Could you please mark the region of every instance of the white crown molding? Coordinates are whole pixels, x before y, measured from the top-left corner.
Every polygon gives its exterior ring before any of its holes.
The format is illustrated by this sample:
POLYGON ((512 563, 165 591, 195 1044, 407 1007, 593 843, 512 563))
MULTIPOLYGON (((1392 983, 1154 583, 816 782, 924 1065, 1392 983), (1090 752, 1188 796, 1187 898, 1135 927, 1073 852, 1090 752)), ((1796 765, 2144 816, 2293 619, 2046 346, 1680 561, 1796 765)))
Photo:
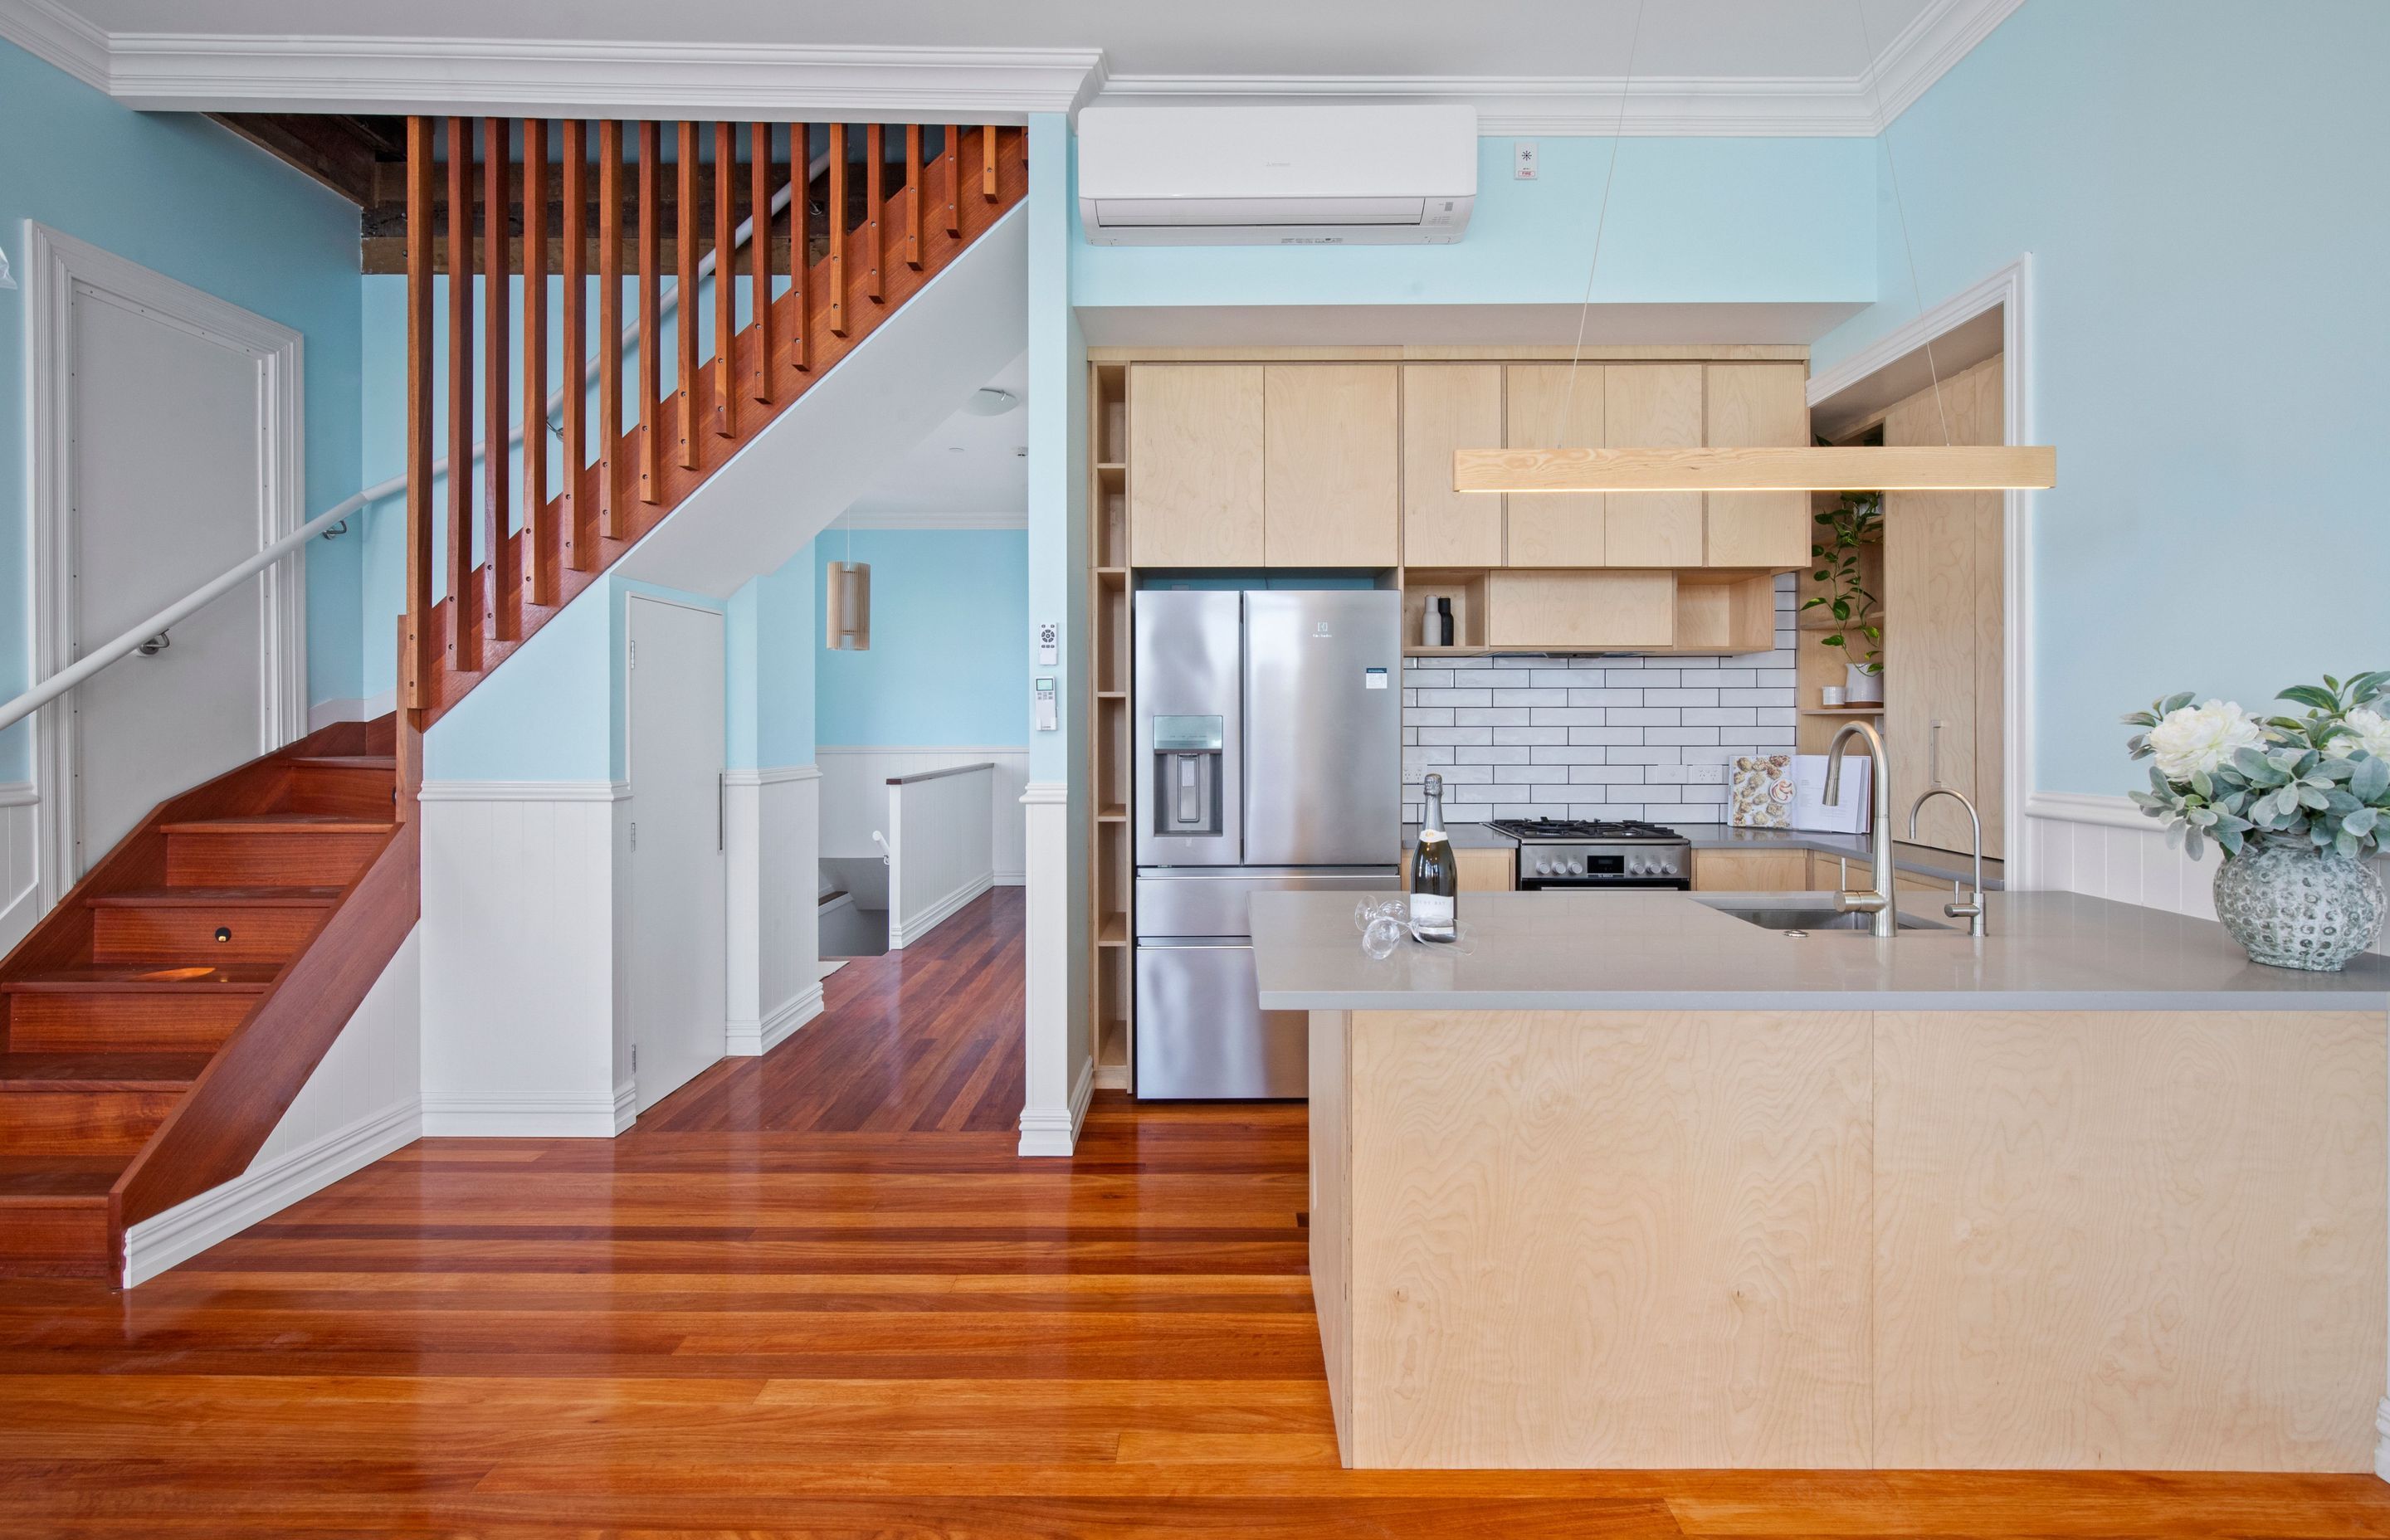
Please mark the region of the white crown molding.
POLYGON ((106 32, 53 0, 0 0, 0 35, 132 106, 147 109, 521 114, 572 108, 638 115, 1022 122, 1031 111, 1073 111, 1091 98, 1301 102, 1445 101, 1476 105, 1484 135, 1608 135, 1621 125, 1628 135, 1750 136, 1874 136, 2014 10, 2023 0, 1934 0, 1859 73, 1846 77, 1640 77, 1590 76, 1415 76, 1109 75, 1101 48, 932 48, 641 42, 106 32))
POLYGON ((1845 77, 1670 77, 1637 75, 1630 84, 1623 76, 1399 76, 1111 75, 1101 89, 1106 103, 1162 97, 1185 105, 1266 100, 1279 103, 1437 102, 1472 105, 1483 135, 1771 136, 1875 136, 2022 4, 2022 0, 1934 0, 1858 73, 1845 77))
POLYGON ((106 32, 51 0, 0 0, 0 37, 97 89, 109 90, 110 40, 106 32))
POLYGON ((1027 528, 1027 510, 953 512, 850 509, 839 516, 838 527, 864 530, 961 531, 979 530, 1012 530, 1027 528))

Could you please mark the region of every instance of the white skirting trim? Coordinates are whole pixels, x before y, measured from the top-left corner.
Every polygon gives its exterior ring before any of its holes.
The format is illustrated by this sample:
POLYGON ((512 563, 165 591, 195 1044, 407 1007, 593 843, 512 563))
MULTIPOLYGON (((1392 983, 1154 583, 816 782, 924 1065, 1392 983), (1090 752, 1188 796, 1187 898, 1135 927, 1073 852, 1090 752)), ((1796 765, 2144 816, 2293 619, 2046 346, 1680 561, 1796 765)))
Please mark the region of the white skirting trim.
POLYGON ((807 1022, 819 1016, 824 1008, 824 995, 818 982, 754 1022, 729 1021, 727 1031, 728 1057, 751 1057, 769 1052, 807 1022))
POLYGON ((999 870, 993 873, 993 886, 1024 886, 1026 881, 1026 872, 1022 870, 999 870))
POLYGON ((2139 830, 2163 833, 2162 825, 2144 815, 2139 806, 2124 796, 2037 791, 2025 798, 2024 811, 2028 816, 2132 828, 2139 830))
POLYGON ((418 789, 419 802, 613 802, 626 801, 631 793, 628 781, 509 781, 426 780, 418 789))
POLYGON ((422 1134, 428 1137, 612 1137, 632 1124, 636 1117, 636 1086, 627 1080, 616 1086, 610 1096, 567 1093, 450 1093, 424 1098, 422 1134))
POLYGON ((366 698, 340 698, 312 703, 308 709, 308 731, 313 732, 336 723, 350 721, 368 721, 394 712, 396 700, 394 690, 366 698))
POLYGON ((1094 1066, 1092 1059, 1083 1061, 1072 1093, 1067 1112, 1060 1115, 1024 1109, 1020 1121, 1021 1132, 1018 1154, 1023 1157, 1067 1157, 1073 1154, 1094 1091, 1094 1066))
POLYGON ((416 1141, 424 1130, 420 1104, 412 1098, 353 1123, 126 1230, 124 1286, 140 1284, 365 1166, 416 1141))
POLYGON ((910 925, 899 925, 892 914, 889 947, 892 951, 903 949, 910 943, 919 942, 938 925, 972 901, 990 891, 993 883, 989 877, 983 875, 960 886, 919 914, 910 925))

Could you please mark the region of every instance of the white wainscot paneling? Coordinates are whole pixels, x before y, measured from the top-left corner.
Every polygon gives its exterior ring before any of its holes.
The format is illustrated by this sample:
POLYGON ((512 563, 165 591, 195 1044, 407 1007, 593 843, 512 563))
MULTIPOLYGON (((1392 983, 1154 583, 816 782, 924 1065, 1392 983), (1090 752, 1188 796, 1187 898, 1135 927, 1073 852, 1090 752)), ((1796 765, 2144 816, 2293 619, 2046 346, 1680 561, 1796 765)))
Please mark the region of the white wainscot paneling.
MULTIPOLYGON (((2168 842, 2164 828, 2125 797, 2042 792, 2028 797, 2025 805, 2032 885, 2045 889, 2069 891, 2211 919, 2216 918, 2212 889, 2221 855, 2212 845, 2196 863, 2168 842)), ((2390 882, 2390 856, 2376 856, 2376 869, 2390 882)), ((2385 951, 2385 939, 2377 938, 2372 951, 2385 951)))
POLYGON ((616 942, 621 786, 603 782, 529 783, 430 782, 421 791, 424 1133, 465 1136, 613 1136, 632 1121, 632 1086, 616 1064, 623 951, 616 942))
POLYGON ((30 783, 0 783, 0 955, 4 955, 28 932, 39 917, 38 849, 38 798, 30 783))
POLYGON ((826 857, 878 857, 883 853, 871 839, 874 829, 886 832, 888 779, 963 764, 989 763, 996 766, 990 791, 991 861, 996 885, 1021 885, 1026 870, 1024 816, 1021 800, 1028 782, 1028 750, 1017 747, 879 747, 827 746, 816 750, 819 769, 819 855, 826 857))
POLYGON ((420 926, 407 937, 311 1075, 243 1174, 127 1230, 124 1284, 141 1283, 417 1139, 420 1133, 420 926))
POLYGON ((735 1056, 765 1053, 822 1010, 817 934, 818 808, 819 771, 808 765, 727 772, 729 968, 727 1052, 735 1056))
POLYGON ((926 778, 906 778, 888 785, 890 873, 889 948, 897 951, 922 939, 929 931, 994 885, 991 791, 995 767, 983 763, 927 774, 926 778))

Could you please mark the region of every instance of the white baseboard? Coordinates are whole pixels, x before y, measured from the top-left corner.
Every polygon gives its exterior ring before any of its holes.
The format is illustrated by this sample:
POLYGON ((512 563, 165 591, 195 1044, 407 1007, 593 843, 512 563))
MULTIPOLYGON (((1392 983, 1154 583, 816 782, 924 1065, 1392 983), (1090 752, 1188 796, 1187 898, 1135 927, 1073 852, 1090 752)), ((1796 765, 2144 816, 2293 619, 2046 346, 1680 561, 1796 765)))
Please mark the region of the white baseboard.
POLYGON ((824 1010, 824 995, 818 982, 777 1007, 757 1021, 742 1023, 735 1020, 728 1023, 727 1050, 728 1057, 752 1057, 767 1053, 824 1010))
POLYGON ((993 875, 993 885, 997 887, 1024 886, 1026 881, 1026 870, 997 870, 993 875))
POLYGON ((635 1084, 625 1081, 610 1095, 566 1093, 450 1093, 424 1097, 422 1133, 428 1137, 613 1137, 636 1121, 635 1084))
POLYGON ((129 1288, 153 1277, 353 1173, 416 1141, 424 1130, 420 1104, 411 1098, 352 1123, 126 1229, 124 1285, 129 1288))
POLYGON ((1067 1112, 1060 1115, 1024 1110, 1020 1120, 1021 1136, 1017 1153, 1023 1157, 1067 1157, 1073 1154, 1094 1091, 1095 1066, 1092 1057, 1083 1062, 1076 1076, 1067 1112))
POLYGON ((308 709, 308 731, 313 732, 337 723, 350 721, 368 721, 394 712, 396 698, 393 690, 365 698, 339 698, 312 703, 308 709))
POLYGON ((919 942, 938 925, 972 901, 989 892, 994 884, 991 873, 981 873, 931 905, 908 925, 899 924, 897 917, 892 915, 888 949, 894 951, 919 942))

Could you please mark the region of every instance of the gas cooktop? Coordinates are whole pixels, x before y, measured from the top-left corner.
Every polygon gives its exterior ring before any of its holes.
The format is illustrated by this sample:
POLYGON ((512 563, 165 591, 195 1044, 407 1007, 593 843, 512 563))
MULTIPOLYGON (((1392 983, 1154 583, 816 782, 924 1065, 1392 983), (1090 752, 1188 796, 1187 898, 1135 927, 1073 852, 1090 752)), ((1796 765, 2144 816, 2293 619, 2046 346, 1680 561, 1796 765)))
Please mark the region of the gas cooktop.
POLYGON ((1651 841, 1684 842, 1685 838, 1674 829, 1638 820, 1536 819, 1487 820, 1484 826, 1495 832, 1521 841, 1543 843, 1575 841, 1651 841))

